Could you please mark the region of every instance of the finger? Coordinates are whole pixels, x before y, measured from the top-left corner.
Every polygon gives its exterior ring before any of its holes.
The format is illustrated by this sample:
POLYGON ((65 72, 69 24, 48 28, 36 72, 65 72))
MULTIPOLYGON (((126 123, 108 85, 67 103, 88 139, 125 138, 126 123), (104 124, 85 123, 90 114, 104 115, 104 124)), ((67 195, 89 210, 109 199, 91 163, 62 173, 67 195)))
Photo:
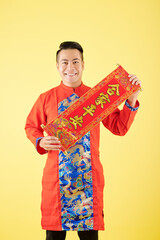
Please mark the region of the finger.
POLYGON ((129 74, 128 76, 129 78, 134 77, 138 77, 134 74, 129 74))
POLYGON ((61 149, 59 148, 44 148, 45 150, 50 151, 56 151, 61 149))
POLYGON ((134 85, 137 81, 137 79, 133 79, 131 83, 134 85))
POLYGON ((138 78, 136 77, 132 77, 132 79, 131 77, 129 81, 134 85, 135 83, 139 83, 140 82, 138 78))
POLYGON ((60 141, 56 141, 55 139, 55 141, 53 140, 51 141, 47 141, 43 143, 46 145, 60 145, 61 142, 60 141))
POLYGON ((62 143, 60 141, 56 141, 55 139, 55 141, 53 140, 51 141, 46 142, 47 145, 60 145, 62 143))
POLYGON ((51 138, 44 140, 49 143, 60 143, 59 139, 57 138, 51 138))
POLYGON ((134 80, 132 79, 137 79, 138 80, 137 76, 134 75, 130 77, 129 80, 130 81, 134 80))
POLYGON ((134 85, 137 85, 141 83, 138 79, 133 79, 131 83, 134 85))
POLYGON ((45 148, 47 150, 59 150, 61 147, 61 145, 45 145, 44 149, 45 148))
POLYGON ((138 81, 134 84, 137 85, 139 84, 141 87, 141 81, 138 81))
POLYGON ((49 136, 45 137, 45 139, 50 141, 51 140, 59 140, 57 137, 53 136, 49 136))

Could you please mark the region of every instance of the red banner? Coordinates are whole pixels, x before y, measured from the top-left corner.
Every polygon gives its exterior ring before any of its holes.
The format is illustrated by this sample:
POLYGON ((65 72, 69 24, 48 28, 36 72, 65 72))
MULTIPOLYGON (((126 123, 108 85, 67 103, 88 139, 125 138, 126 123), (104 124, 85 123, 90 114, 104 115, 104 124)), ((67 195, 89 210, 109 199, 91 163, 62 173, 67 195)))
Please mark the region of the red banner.
POLYGON ((117 68, 93 88, 88 91, 67 109, 54 120, 45 126, 43 124, 42 127, 48 135, 53 135, 57 137, 60 141, 62 146, 62 152, 69 148, 97 124, 105 118, 121 104, 125 100, 132 94, 139 89, 140 89, 140 85, 132 85, 129 81, 128 73, 121 67, 123 66, 118 66, 117 68))

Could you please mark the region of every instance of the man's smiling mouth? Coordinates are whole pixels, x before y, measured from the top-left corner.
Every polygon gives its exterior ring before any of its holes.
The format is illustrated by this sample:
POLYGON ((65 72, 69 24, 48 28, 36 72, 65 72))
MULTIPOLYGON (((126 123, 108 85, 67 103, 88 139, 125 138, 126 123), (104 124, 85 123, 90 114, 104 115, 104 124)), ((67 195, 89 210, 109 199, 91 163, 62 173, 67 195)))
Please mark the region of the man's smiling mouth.
POLYGON ((64 74, 70 77, 74 77, 73 76, 77 75, 77 73, 72 74, 68 74, 66 73, 64 74))

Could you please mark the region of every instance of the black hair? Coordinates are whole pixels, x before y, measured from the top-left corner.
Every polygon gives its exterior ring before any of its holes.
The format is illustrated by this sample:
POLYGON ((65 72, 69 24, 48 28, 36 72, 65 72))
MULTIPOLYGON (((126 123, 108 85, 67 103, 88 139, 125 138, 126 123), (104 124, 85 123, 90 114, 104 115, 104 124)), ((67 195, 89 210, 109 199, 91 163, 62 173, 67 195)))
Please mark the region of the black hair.
POLYGON ((64 41, 66 42, 62 42, 59 47, 59 49, 56 53, 56 60, 58 63, 58 55, 61 50, 66 49, 76 49, 80 51, 82 56, 82 62, 83 60, 83 49, 81 45, 77 42, 71 41, 64 41))

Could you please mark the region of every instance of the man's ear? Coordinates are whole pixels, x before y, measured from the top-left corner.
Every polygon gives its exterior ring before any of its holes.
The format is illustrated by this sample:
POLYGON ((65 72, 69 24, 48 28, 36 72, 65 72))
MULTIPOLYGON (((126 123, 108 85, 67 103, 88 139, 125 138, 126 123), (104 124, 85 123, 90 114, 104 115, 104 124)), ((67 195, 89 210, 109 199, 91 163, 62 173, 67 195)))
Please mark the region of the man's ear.
POLYGON ((84 71, 84 61, 82 61, 82 67, 84 71))
POLYGON ((56 61, 56 65, 58 71, 59 69, 59 65, 56 61))

